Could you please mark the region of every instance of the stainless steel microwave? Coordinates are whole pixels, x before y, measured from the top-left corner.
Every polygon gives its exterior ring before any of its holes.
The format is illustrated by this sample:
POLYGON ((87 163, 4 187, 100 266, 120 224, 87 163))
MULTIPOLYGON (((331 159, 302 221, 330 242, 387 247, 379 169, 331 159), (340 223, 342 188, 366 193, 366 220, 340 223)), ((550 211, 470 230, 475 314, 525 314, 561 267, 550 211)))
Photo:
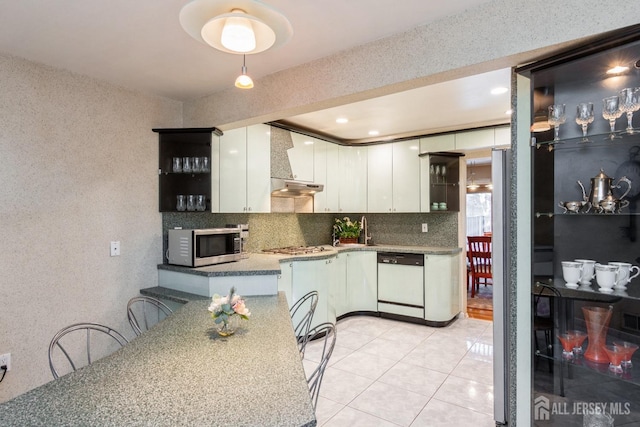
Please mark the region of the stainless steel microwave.
POLYGON ((167 258, 169 264, 196 267, 241 260, 241 230, 237 228, 214 228, 210 229, 168 229, 168 237, 167 258))

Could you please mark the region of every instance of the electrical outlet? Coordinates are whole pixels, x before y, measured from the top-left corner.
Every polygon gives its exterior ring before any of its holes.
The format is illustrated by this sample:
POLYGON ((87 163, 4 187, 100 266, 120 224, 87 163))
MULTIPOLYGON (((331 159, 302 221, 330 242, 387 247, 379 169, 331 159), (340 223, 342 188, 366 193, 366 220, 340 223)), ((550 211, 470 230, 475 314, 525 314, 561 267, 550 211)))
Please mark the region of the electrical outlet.
POLYGON ((422 223, 422 232, 424 233, 428 232, 428 224, 426 223, 422 223))
POLYGON ((120 256, 120 241, 111 241, 110 244, 110 256, 120 256))
POLYGON ((0 366, 5 366, 7 367, 7 371, 11 370, 11 354, 9 353, 5 354, 0 355, 0 366))

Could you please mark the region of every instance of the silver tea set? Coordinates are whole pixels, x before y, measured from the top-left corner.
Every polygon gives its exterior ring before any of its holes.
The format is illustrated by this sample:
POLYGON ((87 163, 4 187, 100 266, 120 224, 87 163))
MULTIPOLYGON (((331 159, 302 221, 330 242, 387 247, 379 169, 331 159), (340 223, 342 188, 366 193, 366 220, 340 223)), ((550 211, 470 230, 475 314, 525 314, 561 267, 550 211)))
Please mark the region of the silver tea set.
POLYGON ((621 200, 631 191, 631 181, 625 176, 619 178, 617 182, 613 184, 614 178, 608 177, 601 168, 599 174, 591 179, 591 187, 588 197, 585 188, 581 181, 576 181, 582 191, 583 200, 579 201, 559 202, 558 206, 564 209, 564 213, 588 213, 593 209, 595 213, 620 213, 622 209, 629 205, 629 200, 621 200), (612 189, 621 188, 621 183, 625 183, 627 187, 623 195, 618 200, 612 195, 612 189))

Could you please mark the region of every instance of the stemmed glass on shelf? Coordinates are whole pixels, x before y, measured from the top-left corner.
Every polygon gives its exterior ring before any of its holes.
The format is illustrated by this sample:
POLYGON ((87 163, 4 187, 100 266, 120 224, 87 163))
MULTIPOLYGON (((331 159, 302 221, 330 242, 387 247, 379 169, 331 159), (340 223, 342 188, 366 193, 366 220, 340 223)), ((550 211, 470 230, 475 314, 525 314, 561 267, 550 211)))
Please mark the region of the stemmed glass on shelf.
POLYGON ((622 113, 626 113, 627 117, 628 125, 625 131, 630 134, 633 133, 632 121, 632 117, 634 112, 640 109, 639 95, 640 97, 640 88, 636 87, 637 88, 626 88, 621 90, 618 95, 619 101, 619 108, 622 113))
POLYGON ((566 122, 565 108, 565 104, 554 104, 549 106, 548 123, 552 126, 554 126, 554 141, 559 141, 559 126, 566 122))
POLYGON ((615 120, 623 114, 619 107, 619 96, 612 96, 603 99, 603 118, 609 121, 610 127, 610 134, 609 138, 612 139, 616 138, 615 135, 615 120))
POLYGON ((589 142, 589 139, 587 137, 587 129, 588 125, 594 121, 593 103, 579 103, 577 106, 576 123, 582 127, 583 138, 581 142, 589 142))

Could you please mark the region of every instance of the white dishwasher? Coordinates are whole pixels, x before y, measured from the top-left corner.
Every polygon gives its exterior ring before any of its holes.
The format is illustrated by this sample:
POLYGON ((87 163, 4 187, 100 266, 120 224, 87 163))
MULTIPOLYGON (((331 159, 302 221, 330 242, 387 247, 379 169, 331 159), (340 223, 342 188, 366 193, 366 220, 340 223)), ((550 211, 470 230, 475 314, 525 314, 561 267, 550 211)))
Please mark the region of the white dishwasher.
POLYGON ((424 320, 424 255, 419 254, 384 252, 378 252, 377 256, 378 268, 378 312, 417 318, 424 320))

